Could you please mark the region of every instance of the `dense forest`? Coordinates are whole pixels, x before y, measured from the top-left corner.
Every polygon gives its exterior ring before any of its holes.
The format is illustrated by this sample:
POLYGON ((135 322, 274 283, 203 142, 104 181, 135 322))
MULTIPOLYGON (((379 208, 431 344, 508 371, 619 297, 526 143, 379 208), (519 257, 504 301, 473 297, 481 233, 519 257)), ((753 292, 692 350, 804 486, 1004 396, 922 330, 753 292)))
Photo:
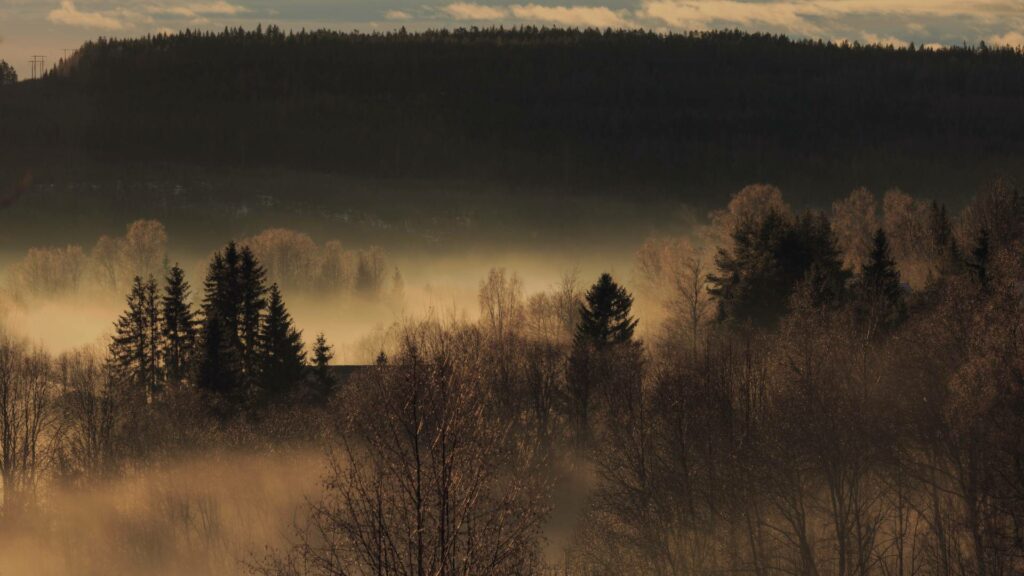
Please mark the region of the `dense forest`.
POLYGON ((165 265, 157 277, 135 277, 107 350, 83 350, 54 358, 8 335, 0 343, 0 461, 4 528, 47 535, 89 573, 135 573, 188 563, 194 573, 323 574, 559 574, 943 575, 1002 576, 1024 570, 1024 313, 1024 196, 1011 185, 996 181, 957 213, 893 190, 880 199, 860 188, 825 212, 792 210, 776 187, 754 185, 739 191, 699 234, 705 244, 682 238, 652 239, 636 253, 636 297, 655 296, 662 313, 643 317, 623 281, 604 273, 589 287, 570 274, 552 290, 527 295, 517 274, 495 268, 480 283, 478 320, 435 313, 391 327, 374 364, 344 371, 332 366, 329 342, 304 337, 253 248, 232 242, 210 257, 201 286, 193 290, 180 267, 165 265), (214 500, 179 501, 160 491, 144 531, 124 520, 100 531, 115 540, 92 552, 76 547, 86 540, 51 496, 56 485, 84 490, 216 447, 268 455, 300 445, 329 446, 321 491, 291 515, 291 537, 225 566, 223 505, 214 500), (575 493, 583 502, 567 510, 565 492, 575 493), (563 535, 551 526, 569 522, 563 535))
POLYGON ((246 167, 283 166, 367 177, 459 179, 553 185, 571 189, 688 192, 701 202, 723 201, 730 192, 752 181, 772 181, 786 188, 794 202, 821 201, 823 188, 886 187, 912 181, 939 200, 954 201, 959 190, 973 190, 990 175, 1019 176, 1024 115, 1024 54, 984 46, 935 49, 830 44, 763 34, 720 32, 663 35, 650 32, 545 29, 531 28, 377 33, 287 32, 272 26, 253 30, 229 29, 217 34, 191 31, 133 39, 100 39, 86 44, 41 79, 0 88, 0 146, 11 183, 30 170, 44 175, 44 167, 92 162, 145 163, 179 162, 246 167))

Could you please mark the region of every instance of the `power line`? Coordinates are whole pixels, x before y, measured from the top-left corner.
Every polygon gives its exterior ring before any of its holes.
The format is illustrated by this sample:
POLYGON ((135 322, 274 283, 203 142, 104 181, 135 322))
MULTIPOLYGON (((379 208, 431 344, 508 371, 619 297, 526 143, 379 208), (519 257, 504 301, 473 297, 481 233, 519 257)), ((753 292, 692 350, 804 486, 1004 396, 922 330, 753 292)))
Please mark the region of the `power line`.
POLYGON ((45 56, 39 55, 33 55, 30 63, 32 66, 31 79, 37 79, 45 73, 45 56))

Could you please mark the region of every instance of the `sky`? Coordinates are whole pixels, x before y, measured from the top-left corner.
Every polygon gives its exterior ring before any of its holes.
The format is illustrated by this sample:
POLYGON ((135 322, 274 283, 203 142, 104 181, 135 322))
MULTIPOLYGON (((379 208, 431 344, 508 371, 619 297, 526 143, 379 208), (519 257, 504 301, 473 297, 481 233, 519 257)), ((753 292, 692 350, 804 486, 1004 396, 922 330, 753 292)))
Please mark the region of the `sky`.
POLYGON ((181 30, 185 28, 218 30, 228 26, 254 27, 258 24, 276 24, 284 29, 321 28, 368 31, 404 28, 415 30, 429 28, 527 24, 578 27, 645 28, 664 32, 729 28, 769 32, 838 41, 900 45, 911 43, 934 46, 985 43, 1018 46, 1024 45, 1024 0, 593 0, 583 3, 566 0, 485 0, 453 2, 449 0, 0 0, 0 59, 10 62, 23 78, 31 74, 30 58, 40 54, 50 64, 86 41, 100 36, 123 37, 181 30))

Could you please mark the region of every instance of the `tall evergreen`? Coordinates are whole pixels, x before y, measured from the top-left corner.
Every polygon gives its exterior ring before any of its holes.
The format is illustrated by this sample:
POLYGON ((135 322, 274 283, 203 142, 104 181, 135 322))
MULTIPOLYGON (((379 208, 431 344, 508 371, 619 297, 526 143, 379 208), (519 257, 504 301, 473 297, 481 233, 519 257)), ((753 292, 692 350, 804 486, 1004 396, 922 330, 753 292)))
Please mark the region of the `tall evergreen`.
POLYGON ((0 86, 11 85, 16 84, 18 80, 17 72, 13 67, 4 60, 0 60, 0 86))
POLYGON ((262 352, 261 373, 261 394, 267 399, 280 399, 287 395, 303 377, 305 362, 304 346, 301 337, 301 332, 295 329, 290 315, 287 311, 278 286, 275 284, 270 287, 266 315, 261 333, 262 352))
POLYGON ((238 283, 239 305, 238 338, 241 363, 241 371, 246 382, 250 385, 255 384, 258 378, 260 351, 260 337, 262 316, 267 306, 266 295, 266 271, 257 261, 249 247, 243 247, 240 252, 240 262, 238 272, 238 283))
POLYGON ((243 388, 241 344, 238 337, 240 288, 239 283, 240 256, 236 245, 232 241, 223 251, 213 255, 204 284, 204 298, 202 304, 202 330, 200 336, 202 356, 199 361, 197 384, 200 388, 233 402, 239 402, 246 396, 243 388))
POLYGON ((614 281, 610 274, 604 273, 585 295, 585 303, 580 306, 580 318, 577 328, 575 338, 577 344, 589 344, 599 347, 609 344, 623 343, 631 340, 638 321, 631 316, 632 296, 614 281))
POLYGON ((939 278, 961 273, 963 269, 963 259, 961 251, 954 234, 952 224, 947 214, 946 206, 933 201, 930 208, 929 217, 929 225, 934 252, 936 259, 936 272, 939 278))
POLYGON ((159 393, 162 382, 161 360, 160 356, 161 342, 161 334, 156 282, 152 277, 144 282, 140 277, 136 276, 127 299, 127 309, 119 318, 115 324, 115 334, 109 347, 110 359, 114 373, 135 392, 150 401, 159 393))
POLYGON ((835 304, 842 298, 848 274, 842 267, 839 251, 827 218, 820 214, 806 213, 794 219, 773 210, 762 218, 750 218, 739 222, 731 233, 732 245, 731 249, 720 249, 715 260, 717 271, 708 277, 710 285, 709 292, 717 302, 720 319, 751 323, 765 327, 772 326, 788 309, 791 296, 800 282, 809 281, 816 305, 835 304))
POLYGON ((183 270, 176 264, 169 271, 161 300, 161 333, 163 342, 162 354, 168 383, 180 384, 187 379, 197 340, 197 326, 196 315, 189 300, 191 295, 191 288, 185 279, 183 270))
POLYGON ((334 357, 334 353, 332 348, 327 342, 323 333, 319 333, 316 338, 313 348, 313 367, 314 393, 315 399, 322 401, 329 397, 335 382, 331 373, 330 364, 334 357))
POLYGON ((902 321, 906 314, 906 306, 904 294, 896 264, 891 255, 887 237, 883 229, 878 229, 873 238, 872 250, 867 263, 863 267, 858 281, 859 295, 858 307, 864 320, 868 321, 872 331, 877 327, 893 327, 902 321))
POLYGON ((971 253, 971 260, 969 264, 969 268, 973 276, 983 289, 987 289, 989 281, 989 271, 991 254, 990 235, 987 229, 982 229, 979 234, 974 247, 971 253))
POLYGON ((799 217, 786 253, 791 277, 808 283, 814 304, 818 306, 836 305, 844 300, 847 282, 852 274, 843 268, 841 254, 829 220, 821 213, 808 212, 799 217))

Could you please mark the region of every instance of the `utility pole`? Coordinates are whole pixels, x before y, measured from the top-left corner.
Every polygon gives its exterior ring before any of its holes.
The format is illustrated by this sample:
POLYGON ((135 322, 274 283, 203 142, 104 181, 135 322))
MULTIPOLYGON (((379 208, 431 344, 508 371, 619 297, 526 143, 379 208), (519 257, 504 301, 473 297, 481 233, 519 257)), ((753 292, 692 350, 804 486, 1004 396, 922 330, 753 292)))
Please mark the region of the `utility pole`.
POLYGON ((33 55, 30 63, 32 66, 31 71, 32 69, 31 75, 32 79, 37 79, 42 76, 45 72, 45 56, 37 55, 33 55))

